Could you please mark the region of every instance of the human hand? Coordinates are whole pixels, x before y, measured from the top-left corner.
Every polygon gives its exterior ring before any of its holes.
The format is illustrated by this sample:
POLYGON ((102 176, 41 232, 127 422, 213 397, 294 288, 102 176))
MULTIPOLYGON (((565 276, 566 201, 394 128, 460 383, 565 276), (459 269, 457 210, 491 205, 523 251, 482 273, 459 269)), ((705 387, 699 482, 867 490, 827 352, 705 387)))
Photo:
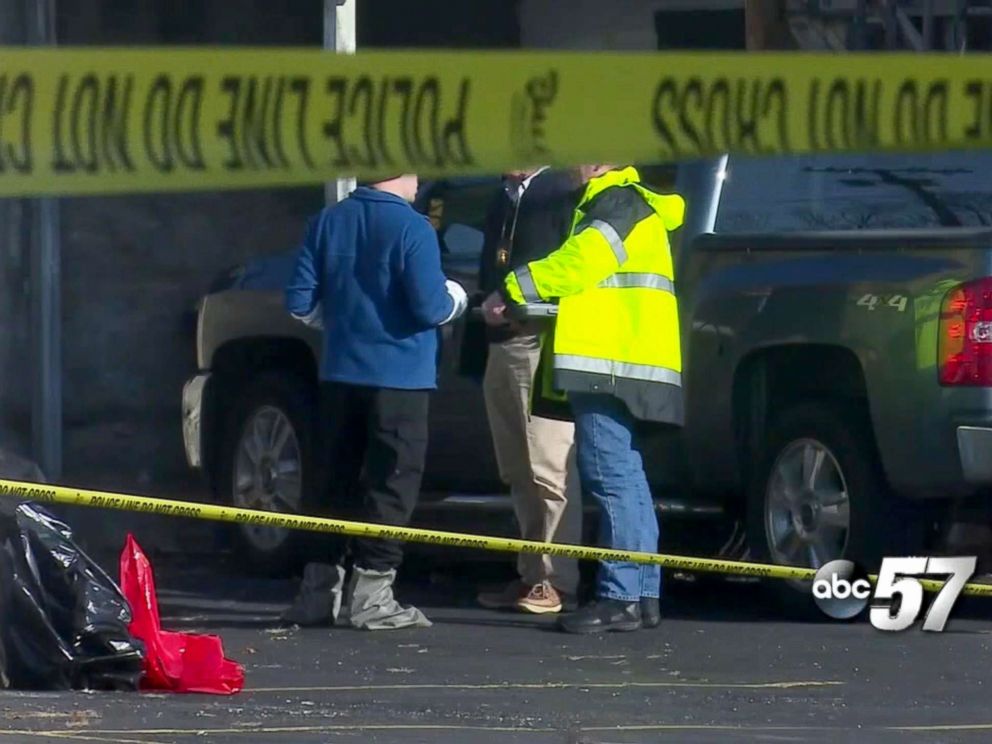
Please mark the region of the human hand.
POLYGON ((482 311, 486 323, 491 326, 501 326, 507 324, 506 311, 507 307, 505 301, 499 292, 494 292, 486 298, 482 305, 482 311))

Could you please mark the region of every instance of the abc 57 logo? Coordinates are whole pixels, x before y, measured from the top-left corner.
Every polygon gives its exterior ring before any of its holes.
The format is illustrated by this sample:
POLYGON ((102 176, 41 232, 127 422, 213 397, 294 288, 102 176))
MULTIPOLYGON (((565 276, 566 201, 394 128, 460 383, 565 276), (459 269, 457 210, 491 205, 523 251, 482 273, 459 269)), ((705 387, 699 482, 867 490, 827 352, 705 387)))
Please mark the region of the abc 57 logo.
POLYGON ((854 562, 846 560, 831 561, 817 570, 812 587, 812 593, 817 606, 830 618, 845 620, 857 617, 871 603, 869 618, 873 626, 881 630, 900 631, 909 628, 919 617, 923 607, 924 591, 920 578, 946 579, 926 613, 923 630, 939 632, 943 630, 954 604, 975 570, 977 557, 926 557, 884 558, 873 590, 867 572, 854 562))

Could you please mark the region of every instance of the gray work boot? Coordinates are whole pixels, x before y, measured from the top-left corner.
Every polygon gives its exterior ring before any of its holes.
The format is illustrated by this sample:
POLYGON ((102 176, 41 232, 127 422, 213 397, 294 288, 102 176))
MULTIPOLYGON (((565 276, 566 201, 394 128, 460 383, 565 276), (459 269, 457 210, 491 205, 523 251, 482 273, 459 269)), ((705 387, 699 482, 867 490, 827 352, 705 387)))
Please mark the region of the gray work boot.
POLYGON ((342 604, 342 598, 345 580, 345 569, 339 565, 316 563, 308 563, 304 569, 302 581, 297 595, 292 605, 280 615, 280 621, 284 624, 292 624, 303 626, 333 625, 339 614, 342 604))
POLYGON ((431 627, 431 623, 416 607, 403 607, 395 600, 392 588, 397 572, 393 570, 383 572, 360 568, 355 566, 349 590, 350 598, 350 622, 356 628, 368 630, 382 630, 412 627, 431 627))

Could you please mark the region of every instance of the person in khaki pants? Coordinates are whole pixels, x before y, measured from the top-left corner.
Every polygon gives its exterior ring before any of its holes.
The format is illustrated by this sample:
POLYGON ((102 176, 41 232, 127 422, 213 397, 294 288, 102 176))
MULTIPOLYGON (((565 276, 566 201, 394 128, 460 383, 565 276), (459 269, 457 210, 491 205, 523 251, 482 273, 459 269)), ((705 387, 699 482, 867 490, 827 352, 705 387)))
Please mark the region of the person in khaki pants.
MULTIPOLYGON (((485 402, 501 479, 509 485, 522 538, 535 541, 581 543, 581 498, 575 461, 574 424, 532 414, 531 393, 541 356, 542 328, 539 322, 488 329, 488 354, 483 381, 485 402)), ((505 179, 506 189, 489 212, 480 282, 483 291, 498 286, 509 271, 545 256, 557 249, 569 234, 574 207, 579 195, 573 174, 542 169, 511 173, 505 179)), ((520 578, 497 590, 479 594, 478 602, 489 609, 512 609, 539 614, 556 613, 574 604, 580 578, 576 561, 535 554, 520 553, 517 567, 520 578)))

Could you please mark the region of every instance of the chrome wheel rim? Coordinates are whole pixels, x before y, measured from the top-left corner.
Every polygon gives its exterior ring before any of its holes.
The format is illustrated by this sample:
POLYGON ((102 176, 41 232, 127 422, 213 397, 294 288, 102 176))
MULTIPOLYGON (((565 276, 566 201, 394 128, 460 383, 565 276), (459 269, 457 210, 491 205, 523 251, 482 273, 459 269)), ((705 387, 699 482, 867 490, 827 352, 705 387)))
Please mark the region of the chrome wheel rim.
POLYGON ((772 468, 766 492, 765 509, 765 527, 771 557, 775 563, 816 568, 845 555, 850 531, 850 500, 847 485, 837 460, 825 445, 814 439, 804 438, 790 443, 779 455, 772 468))
MULTIPOLYGON (((302 501, 302 460, 298 438, 292 423, 282 410, 274 406, 264 406, 257 409, 246 419, 237 444, 233 477, 232 503, 239 508, 292 513, 300 513, 302 501)), ((239 525, 250 544, 260 551, 268 552, 280 547, 289 537, 289 530, 253 525, 239 525)))

